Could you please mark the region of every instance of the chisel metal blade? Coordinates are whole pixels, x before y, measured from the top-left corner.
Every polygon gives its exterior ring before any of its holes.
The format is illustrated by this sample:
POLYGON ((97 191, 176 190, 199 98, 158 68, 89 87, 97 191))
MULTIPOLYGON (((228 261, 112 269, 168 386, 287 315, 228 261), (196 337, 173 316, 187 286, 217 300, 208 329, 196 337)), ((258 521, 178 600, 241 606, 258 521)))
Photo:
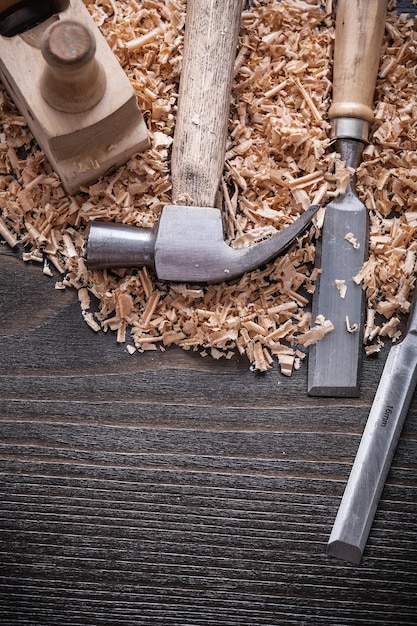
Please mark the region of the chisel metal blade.
POLYGON ((390 350, 362 437, 342 499, 327 546, 327 555, 356 564, 360 563, 381 495, 401 433, 403 426, 417 383, 417 318, 416 295, 409 318, 408 327, 404 340, 390 350))
POLYGON ((360 367, 363 343, 364 292, 361 285, 352 280, 360 270, 367 255, 368 214, 366 207, 357 199, 350 186, 344 196, 331 202, 326 208, 321 238, 316 251, 316 265, 321 271, 312 304, 313 321, 320 314, 333 323, 335 329, 310 348, 308 375, 308 394, 318 396, 354 397, 359 395, 360 387, 360 367), (345 239, 351 233, 352 238, 345 239))

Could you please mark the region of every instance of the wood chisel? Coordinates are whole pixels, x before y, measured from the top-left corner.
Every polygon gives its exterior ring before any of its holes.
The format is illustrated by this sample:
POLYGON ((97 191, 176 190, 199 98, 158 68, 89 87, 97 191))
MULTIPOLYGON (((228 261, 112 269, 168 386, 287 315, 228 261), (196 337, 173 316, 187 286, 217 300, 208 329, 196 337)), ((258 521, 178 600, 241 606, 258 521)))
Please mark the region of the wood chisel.
MULTIPOLYGON (((364 293, 361 285, 356 284, 353 279, 361 268, 367 256, 368 238, 368 219, 366 206, 357 198, 354 186, 355 180, 354 175, 348 184, 346 192, 327 205, 321 236, 317 246, 316 267, 321 271, 312 304, 313 322, 319 315, 332 322, 335 329, 311 347, 309 355, 308 394, 314 396, 357 397, 359 393, 359 379, 361 352, 363 341, 364 293), (339 286, 346 288, 343 296, 339 286)), ((347 165, 355 170, 360 163, 363 149, 368 140, 369 129, 373 119, 372 106, 380 57, 387 5, 387 0, 359 0, 355 2, 340 0, 337 5, 333 84, 333 103, 329 111, 335 148, 347 165)))
POLYGON ((327 548, 327 555, 358 564, 360 563, 377 507, 413 395, 417 382, 417 296, 415 292, 405 337, 401 342, 391 348, 382 375, 347 484, 331 533, 327 548))

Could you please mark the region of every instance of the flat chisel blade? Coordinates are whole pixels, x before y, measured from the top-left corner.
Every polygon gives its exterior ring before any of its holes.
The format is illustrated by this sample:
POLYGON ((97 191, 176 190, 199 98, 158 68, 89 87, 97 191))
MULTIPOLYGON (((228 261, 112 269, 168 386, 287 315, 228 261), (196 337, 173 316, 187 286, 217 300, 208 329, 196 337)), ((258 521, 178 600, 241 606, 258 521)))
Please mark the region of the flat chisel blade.
POLYGON ((313 325, 317 315, 322 315, 333 323, 335 329, 310 348, 308 370, 308 395, 323 396, 357 397, 359 393, 359 379, 363 342, 362 332, 364 311, 364 292, 360 284, 356 284, 353 279, 359 272, 367 255, 367 237, 368 229, 367 210, 352 191, 348 190, 344 196, 327 204, 321 237, 316 250, 316 265, 321 271, 313 298, 312 307, 313 325))
POLYGON ((417 325, 416 296, 414 296, 414 303, 410 314, 407 332, 402 342, 392 347, 389 353, 353 465, 331 533, 327 548, 327 555, 356 564, 360 563, 378 504, 413 395, 417 382, 417 325))

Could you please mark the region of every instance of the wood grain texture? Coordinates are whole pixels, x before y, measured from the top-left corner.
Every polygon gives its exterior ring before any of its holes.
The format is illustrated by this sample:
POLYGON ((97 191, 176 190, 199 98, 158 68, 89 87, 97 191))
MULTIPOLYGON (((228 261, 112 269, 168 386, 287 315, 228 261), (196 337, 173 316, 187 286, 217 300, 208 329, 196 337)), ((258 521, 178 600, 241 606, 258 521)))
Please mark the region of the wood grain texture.
POLYGON ((243 0, 190 0, 187 5, 186 23, 184 37, 184 47, 174 139, 171 163, 172 192, 173 204, 187 204, 199 207, 215 207, 217 195, 224 166, 234 64, 236 58, 243 0))
POLYGON ((54 291, 54 281, 3 249, 0 258, 0 335, 0 461, 1 465, 0 550, 0 617, 4 624, 51 626, 97 624, 257 625, 300 624, 415 624, 417 547, 415 522, 417 429, 417 402, 413 402, 360 568, 327 559, 324 550, 385 360, 384 357, 365 361, 361 398, 349 401, 306 397, 306 367, 288 380, 274 370, 262 375, 251 373, 245 360, 215 362, 178 349, 132 356, 109 335, 95 335, 82 320, 74 291, 54 291))
POLYGON ((333 96, 333 103, 329 111, 329 118, 340 117, 354 117, 372 123, 374 118, 373 107, 376 80, 380 63, 382 38, 384 33, 387 4, 387 0, 367 0, 367 2, 354 2, 347 0, 339 0, 337 12, 334 61, 333 96))
POLYGON ((326 545, 387 354, 364 360, 360 398, 350 399, 307 397, 307 364, 289 380, 274 369, 262 375, 251 373, 246 359, 216 361, 176 349, 132 355, 110 335, 96 334, 83 322, 75 291, 54 290, 55 279, 43 275, 39 267, 20 261, 21 252, 0 244, 0 621, 4 626, 317 626, 415 626, 417 597, 417 398, 415 394, 372 528, 360 568, 326 558, 326 545))

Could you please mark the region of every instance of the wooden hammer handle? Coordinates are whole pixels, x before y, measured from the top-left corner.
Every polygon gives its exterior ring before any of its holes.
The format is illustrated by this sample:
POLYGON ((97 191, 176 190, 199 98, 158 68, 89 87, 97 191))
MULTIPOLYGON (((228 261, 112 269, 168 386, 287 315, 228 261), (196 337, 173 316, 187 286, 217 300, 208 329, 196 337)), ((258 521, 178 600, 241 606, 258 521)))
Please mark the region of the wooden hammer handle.
POLYGON ((171 171, 173 190, 173 203, 199 206, 214 207, 224 164, 234 62, 236 57, 242 6, 242 0, 188 0, 184 45, 183 62, 180 83, 178 107, 171 163, 171 171))
POLYGON ((382 40, 384 31, 387 6, 387 0, 338 0, 337 8, 333 79, 333 103, 328 114, 331 119, 341 117, 352 117, 373 123, 373 111, 372 107, 377 76, 380 61, 382 40))

